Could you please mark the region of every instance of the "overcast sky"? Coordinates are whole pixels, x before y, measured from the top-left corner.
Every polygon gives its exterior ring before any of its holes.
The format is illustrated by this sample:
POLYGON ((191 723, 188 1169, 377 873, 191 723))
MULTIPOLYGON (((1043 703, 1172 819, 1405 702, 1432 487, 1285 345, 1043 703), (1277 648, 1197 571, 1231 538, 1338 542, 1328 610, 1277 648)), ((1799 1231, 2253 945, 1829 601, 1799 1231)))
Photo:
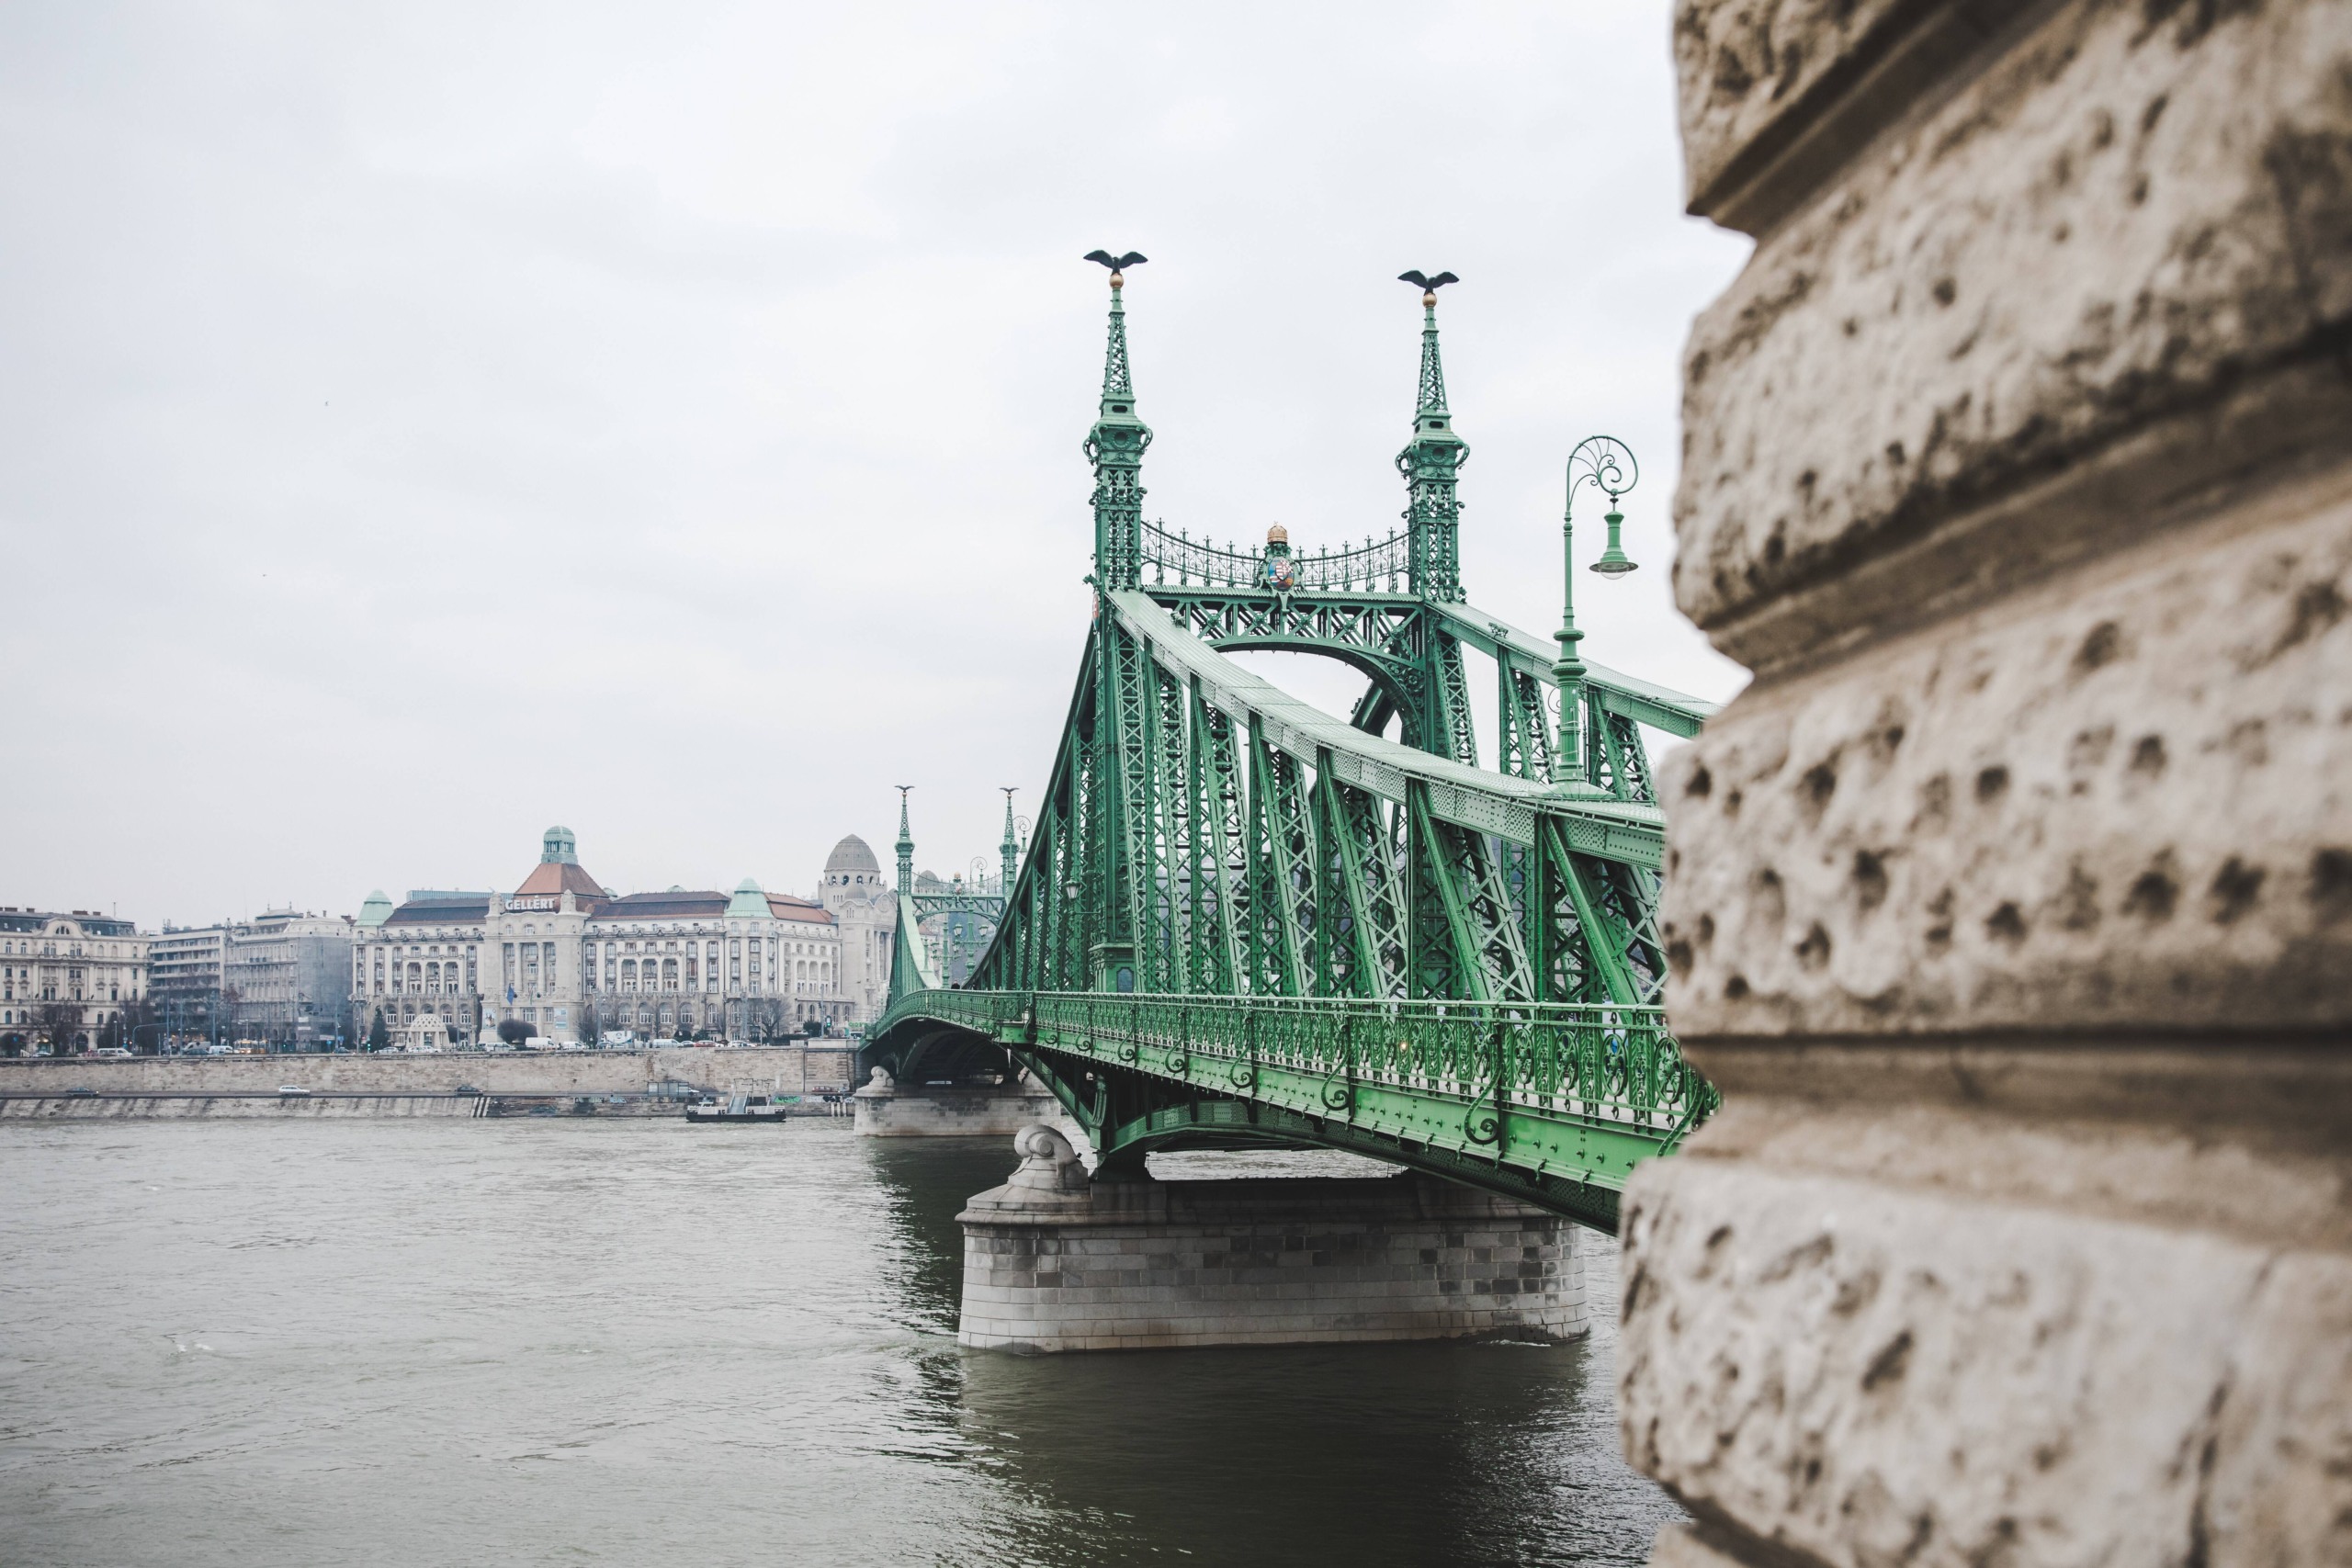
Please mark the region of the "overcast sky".
MULTIPOLYGON (((1126 290, 1139 410, 1153 427, 1147 513, 1194 533, 1254 542, 1278 519, 1302 547, 1388 531, 1404 500, 1391 460, 1410 432, 1419 310, 1400 269, 1455 270, 1441 310, 1454 423, 1470 444, 1462 543, 1471 603, 1540 633, 1557 624, 1561 465, 1580 436, 1616 434, 1645 464, 1625 511, 1638 572, 1613 584, 1579 571, 1588 657, 1713 697, 1745 678, 1673 611, 1668 592, 1679 354, 1690 319, 1741 264, 1747 242, 1680 213, 1665 0, 1460 6, 175 4, 16 0, 0 16, 0 903, 115 909, 153 927, 293 906, 350 913, 371 887, 514 887, 559 821, 607 886, 813 886, 831 843, 855 830, 888 862, 899 783, 913 783, 920 863, 946 873, 995 851, 1004 784, 1035 804, 1075 675, 1087 616, 1090 473, 1080 453, 1100 379, 1105 275, 1079 258, 1097 245, 1146 253, 1126 290)), ((1327 703, 1345 692, 1272 660, 1259 667, 1327 703)))

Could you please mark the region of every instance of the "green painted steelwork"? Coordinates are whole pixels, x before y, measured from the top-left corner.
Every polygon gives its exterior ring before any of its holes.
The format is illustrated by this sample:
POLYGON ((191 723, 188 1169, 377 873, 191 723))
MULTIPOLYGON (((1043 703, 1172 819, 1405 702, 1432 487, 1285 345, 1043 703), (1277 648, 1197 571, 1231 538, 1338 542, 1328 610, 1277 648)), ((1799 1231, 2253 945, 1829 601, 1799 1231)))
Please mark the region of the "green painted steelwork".
POLYGON ((1716 1101, 1680 1058, 1657 1009, 1665 966, 1654 914, 1664 843, 1642 727, 1693 735, 1713 705, 1575 659, 1573 636, 1556 647, 1466 606, 1459 578, 1457 476, 1468 447, 1450 427, 1431 286, 1427 287, 1413 438, 1397 459, 1408 493, 1402 531, 1334 552, 1296 553, 1277 527, 1261 553, 1208 545, 1143 521, 1140 463, 1153 435, 1138 416, 1115 266, 1102 394, 1085 448, 1095 468, 1095 614, 1049 779, 1016 872, 1008 797, 1005 895, 987 911, 997 930, 964 988, 945 992, 926 968, 920 921, 979 895, 914 895, 903 795, 899 928, 889 1010, 874 1030, 866 1056, 913 1083, 1001 1071, 1009 1056, 1051 1088, 1094 1138, 1110 1175, 1157 1147, 1282 1141, 1354 1148, 1529 1199, 1609 1229, 1615 1190, 1636 1160, 1671 1147, 1716 1101), (1259 649, 1320 654, 1364 672, 1369 689, 1349 721, 1296 700, 1226 656, 1259 649), (1482 766, 1464 655, 1496 662, 1493 767, 1482 766))
POLYGON ((910 1032, 935 1025, 996 1043, 1041 1075, 1093 1139, 1104 1168, 1114 1171, 1170 1141, 1234 1146, 1309 1143, 1356 1149, 1548 1205, 1600 1228, 1614 1228, 1617 1190, 1634 1165, 1656 1154, 1714 1106, 1713 1091, 1682 1057, 1657 1009, 1357 1000, 933 990, 913 993, 893 1009, 884 1027, 910 1032))
MULTIPOLYGON (((1001 894, 989 894, 966 886, 959 879, 937 892, 916 889, 908 795, 912 786, 901 785, 901 819, 896 846, 899 900, 917 923, 945 916, 971 916, 978 923, 970 948, 984 947, 1001 921, 1005 900, 1001 894)), ((1000 849, 1003 861, 1003 886, 1009 887, 1015 878, 1017 863, 1011 806, 1011 793, 1008 789, 1006 837, 1000 849)), ((967 952, 959 922, 948 921, 937 930, 940 940, 967 952)), ((927 953, 928 949, 918 940, 915 949, 927 953)))
POLYGON ((908 897, 919 918, 926 919, 938 914, 968 913, 990 921, 1000 919, 1004 901, 1000 896, 960 891, 951 891, 941 893, 916 893, 908 897))

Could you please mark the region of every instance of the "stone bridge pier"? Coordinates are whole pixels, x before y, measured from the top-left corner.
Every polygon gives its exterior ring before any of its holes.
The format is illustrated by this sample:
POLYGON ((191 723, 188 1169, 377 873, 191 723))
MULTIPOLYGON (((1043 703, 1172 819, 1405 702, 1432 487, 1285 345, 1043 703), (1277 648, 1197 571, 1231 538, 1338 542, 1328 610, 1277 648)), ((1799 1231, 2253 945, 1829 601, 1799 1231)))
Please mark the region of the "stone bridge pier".
POLYGON ((2323 0, 1683 0, 1674 25, 1690 209, 1757 239, 1744 273, 1695 322, 1687 353, 1675 587, 1680 606, 1757 679, 1667 770, 1668 1019, 1726 1105, 1679 1156, 1642 1166, 1625 1190, 1621 1405, 1626 1450, 1696 1516, 1653 1548, 1661 1565, 2285 1564, 2352 1562, 2352 5, 2323 0))
POLYGON ((1372 1179, 1092 1179, 1061 1133, 1035 1124, 1013 1140, 1022 1163, 1006 1185, 976 1195, 959 1217, 967 1239, 959 1337, 965 1346, 1038 1352, 1224 1345, 1442 1338, 1489 1335, 1569 1340, 1588 1331, 1582 1262, 1572 1221, 1419 1174, 1372 1179))
POLYGON ((956 1084, 899 1086, 885 1067, 873 1066, 868 1080, 853 1094, 854 1133, 861 1136, 910 1137, 1008 1136, 1033 1123, 1068 1122, 1062 1108, 1051 1092, 1023 1077, 1010 1084, 956 1084))

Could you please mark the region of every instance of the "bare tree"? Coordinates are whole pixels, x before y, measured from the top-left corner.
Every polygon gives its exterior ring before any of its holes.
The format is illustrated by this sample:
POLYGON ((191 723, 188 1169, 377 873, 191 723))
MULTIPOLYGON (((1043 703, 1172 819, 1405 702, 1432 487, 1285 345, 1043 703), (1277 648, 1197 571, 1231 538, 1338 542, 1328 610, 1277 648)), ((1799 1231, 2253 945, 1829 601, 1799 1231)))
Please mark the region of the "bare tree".
POLYGON ((81 1026, 83 1009, 79 1003, 65 1001, 48 1001, 39 1010, 37 1027, 48 1040, 52 1055, 62 1056, 71 1053, 74 1035, 81 1026))
POLYGON ((153 1047, 157 1042, 153 1032, 154 1010, 147 998, 134 998, 117 1007, 101 1029, 98 1043, 101 1046, 125 1048, 138 1054, 144 1046, 153 1047))

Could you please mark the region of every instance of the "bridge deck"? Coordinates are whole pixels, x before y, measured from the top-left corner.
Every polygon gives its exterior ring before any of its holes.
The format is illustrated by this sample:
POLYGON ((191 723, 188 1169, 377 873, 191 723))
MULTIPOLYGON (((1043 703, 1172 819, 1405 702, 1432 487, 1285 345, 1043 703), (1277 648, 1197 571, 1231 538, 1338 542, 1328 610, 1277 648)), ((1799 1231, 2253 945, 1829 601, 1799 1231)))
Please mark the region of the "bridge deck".
POLYGON ((910 993, 885 1017, 879 1033, 933 1022, 1002 1046, 1033 1064, 1096 1140, 1102 1156, 1189 1144, 1308 1143, 1355 1149, 1542 1204, 1604 1230, 1614 1230, 1615 1193, 1634 1163, 1667 1150, 1714 1105, 1713 1090, 1686 1064, 1656 1008, 1261 997, 1151 996, 935 989, 910 993), (1156 1080, 1167 1102, 1122 1120, 1083 1089, 1093 1067, 1156 1080))

